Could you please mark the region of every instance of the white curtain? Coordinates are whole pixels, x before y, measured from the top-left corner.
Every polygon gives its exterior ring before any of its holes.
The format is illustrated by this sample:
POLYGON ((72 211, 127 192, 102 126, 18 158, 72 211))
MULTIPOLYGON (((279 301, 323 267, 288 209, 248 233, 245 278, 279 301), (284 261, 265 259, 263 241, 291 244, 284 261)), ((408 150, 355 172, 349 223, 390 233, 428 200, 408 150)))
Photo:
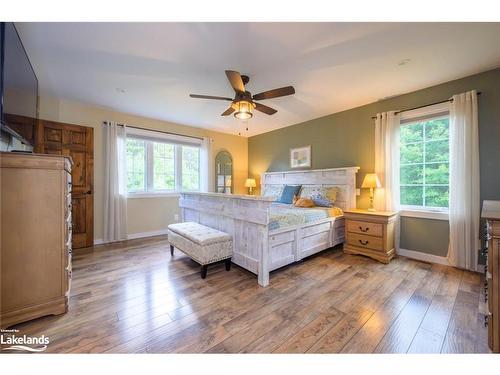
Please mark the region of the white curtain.
POLYGON ((480 203, 478 118, 477 94, 475 90, 453 96, 450 108, 450 178, 449 211, 450 238, 449 242, 448 261, 454 266, 470 270, 477 271, 478 251, 480 247, 479 238, 480 203))
MULTIPOLYGON (((378 176, 381 182, 382 188, 375 189, 374 202, 375 208, 380 211, 400 211, 400 160, 400 115, 393 111, 378 113, 375 122, 375 172, 378 176)), ((396 223, 395 238, 395 250, 399 251, 400 236, 399 219, 396 223)))
POLYGON ((213 175, 211 157, 211 144, 212 140, 210 138, 204 137, 201 144, 200 149, 200 191, 205 192, 213 191, 213 185, 212 177, 213 175))
POLYGON ((109 242, 127 239, 127 209, 126 154, 126 127, 117 124, 116 122, 109 121, 104 123, 103 127, 104 149, 104 227, 104 241, 109 242))
POLYGON ((400 115, 392 111, 377 114, 375 122, 375 172, 378 176, 381 182, 382 188, 376 190, 374 204, 376 209, 382 211, 399 211, 399 171, 400 159, 399 155, 400 115))

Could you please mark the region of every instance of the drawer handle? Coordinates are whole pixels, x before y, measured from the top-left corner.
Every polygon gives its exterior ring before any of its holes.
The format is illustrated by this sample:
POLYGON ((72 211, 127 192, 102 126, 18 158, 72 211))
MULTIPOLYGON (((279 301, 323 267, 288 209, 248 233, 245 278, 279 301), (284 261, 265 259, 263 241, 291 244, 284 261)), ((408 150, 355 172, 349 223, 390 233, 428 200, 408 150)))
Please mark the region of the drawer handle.
POLYGON ((369 227, 363 228, 360 226, 359 225, 359 230, 363 232, 368 232, 369 231, 369 227))
POLYGON ((360 243, 365 246, 370 242, 368 240, 364 241, 362 240, 358 240, 359 242, 360 243))

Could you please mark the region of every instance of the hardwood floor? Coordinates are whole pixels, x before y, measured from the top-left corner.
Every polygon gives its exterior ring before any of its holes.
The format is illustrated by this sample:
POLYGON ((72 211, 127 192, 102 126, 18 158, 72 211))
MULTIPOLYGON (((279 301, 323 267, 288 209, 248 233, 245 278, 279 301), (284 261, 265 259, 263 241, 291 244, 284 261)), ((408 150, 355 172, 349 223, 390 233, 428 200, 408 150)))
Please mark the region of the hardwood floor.
POLYGON ((51 339, 46 352, 102 353, 165 353, 169 352, 250 353, 407 353, 487 353, 487 330, 483 325, 483 316, 479 311, 482 281, 480 275, 448 267, 415 261, 400 257, 385 265, 364 257, 343 254, 341 247, 325 251, 300 263, 272 272, 269 288, 258 287, 256 276, 236 266, 226 273, 223 263, 209 268, 207 279, 201 280, 198 265, 177 250, 172 258, 165 236, 94 247, 84 253, 74 254, 73 277, 69 312, 65 315, 45 317, 15 326, 20 334, 45 335, 51 339))

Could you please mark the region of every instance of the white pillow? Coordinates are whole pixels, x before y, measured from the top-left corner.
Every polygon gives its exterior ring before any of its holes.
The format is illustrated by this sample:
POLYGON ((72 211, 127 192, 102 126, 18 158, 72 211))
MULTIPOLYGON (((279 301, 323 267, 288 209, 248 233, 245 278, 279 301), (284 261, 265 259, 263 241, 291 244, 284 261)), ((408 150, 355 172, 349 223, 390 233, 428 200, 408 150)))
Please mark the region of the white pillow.
POLYGON ((280 197, 282 194, 284 187, 284 185, 265 185, 263 190, 262 195, 268 197, 280 197))

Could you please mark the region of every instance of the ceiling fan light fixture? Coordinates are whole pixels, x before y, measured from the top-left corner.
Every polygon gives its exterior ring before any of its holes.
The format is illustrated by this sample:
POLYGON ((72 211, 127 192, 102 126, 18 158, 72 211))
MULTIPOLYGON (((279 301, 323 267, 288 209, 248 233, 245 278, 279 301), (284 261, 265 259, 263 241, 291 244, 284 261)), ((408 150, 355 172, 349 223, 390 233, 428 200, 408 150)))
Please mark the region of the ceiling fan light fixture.
POLYGON ((293 86, 287 86, 266 91, 253 95, 245 89, 245 85, 249 82, 249 76, 241 75, 238 71, 226 70, 225 73, 235 93, 234 98, 209 95, 192 94, 188 95, 192 98, 217 100, 232 101, 231 106, 224 111, 220 116, 228 116, 233 114, 235 118, 245 121, 252 118, 254 109, 267 115, 273 115, 278 112, 276 109, 254 101, 277 98, 295 94, 295 90, 293 86))
POLYGON ((245 100, 242 100, 236 103, 235 102, 236 112, 234 113, 234 117, 241 120, 247 120, 253 117, 252 111, 254 107, 253 103, 250 102, 245 100))

